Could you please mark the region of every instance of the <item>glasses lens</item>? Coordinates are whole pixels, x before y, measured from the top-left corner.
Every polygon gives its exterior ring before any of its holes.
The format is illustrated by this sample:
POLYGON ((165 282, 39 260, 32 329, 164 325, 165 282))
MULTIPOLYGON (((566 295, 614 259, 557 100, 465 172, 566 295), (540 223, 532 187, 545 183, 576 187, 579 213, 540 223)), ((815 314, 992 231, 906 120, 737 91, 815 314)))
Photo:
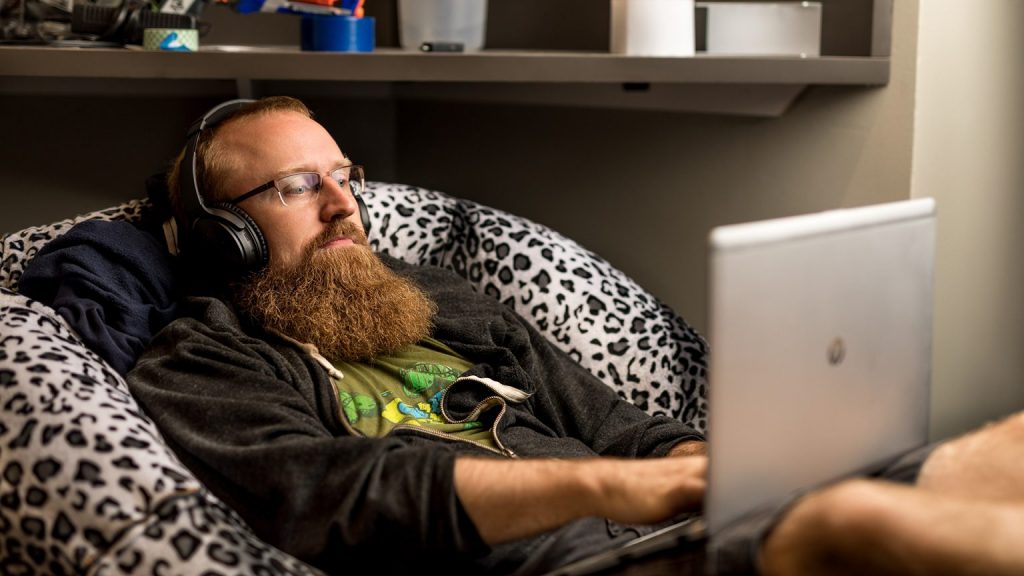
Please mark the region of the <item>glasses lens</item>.
POLYGON ((319 174, 313 173, 297 173, 285 177, 277 181, 276 184, 282 203, 287 206, 304 203, 316 198, 319 186, 319 174))
POLYGON ((332 172, 331 176, 342 189, 347 190, 354 194, 361 194, 363 190, 364 180, 363 167, 359 165, 350 166, 339 168, 332 172))
POLYGON ((362 166, 358 165, 352 166, 349 180, 353 194, 358 195, 362 195, 365 181, 364 178, 364 171, 362 166))

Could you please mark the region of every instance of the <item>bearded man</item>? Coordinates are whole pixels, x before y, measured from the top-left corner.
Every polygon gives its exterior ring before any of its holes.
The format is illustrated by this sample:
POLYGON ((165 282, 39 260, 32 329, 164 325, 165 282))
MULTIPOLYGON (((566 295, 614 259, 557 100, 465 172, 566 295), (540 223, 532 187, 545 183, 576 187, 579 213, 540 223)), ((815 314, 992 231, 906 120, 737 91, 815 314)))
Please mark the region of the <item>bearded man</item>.
POLYGON ((628 403, 544 339, 512 311, 442 269, 408 265, 369 251, 359 197, 365 177, 302 103, 288 97, 222 104, 197 124, 167 179, 186 263, 206 294, 189 299, 183 316, 161 332, 127 378, 132 391, 182 459, 212 491, 241 514, 261 538, 327 571, 382 570, 432 563, 444 571, 540 572, 606 548, 699 506, 704 490, 705 461, 701 436, 675 419, 650 417, 628 403))
MULTIPOLYGON (((650 417, 621 399, 501 304, 472 290, 462 279, 438 268, 411 266, 370 252, 364 231, 368 222, 359 197, 365 178, 302 103, 288 97, 222 104, 202 118, 172 169, 168 183, 191 274, 207 295, 190 298, 183 316, 163 330, 127 378, 130 389, 185 463, 218 496, 240 513, 263 539, 327 571, 395 571, 415 566, 452 572, 539 573, 621 543, 700 505, 706 464, 701 436, 675 420, 650 417)), ((802 497, 780 512, 765 513, 741 523, 721 555, 737 570, 779 574, 1019 574, 1024 568, 1024 465, 1024 414, 957 439, 908 454, 883 479, 853 479, 802 497)))

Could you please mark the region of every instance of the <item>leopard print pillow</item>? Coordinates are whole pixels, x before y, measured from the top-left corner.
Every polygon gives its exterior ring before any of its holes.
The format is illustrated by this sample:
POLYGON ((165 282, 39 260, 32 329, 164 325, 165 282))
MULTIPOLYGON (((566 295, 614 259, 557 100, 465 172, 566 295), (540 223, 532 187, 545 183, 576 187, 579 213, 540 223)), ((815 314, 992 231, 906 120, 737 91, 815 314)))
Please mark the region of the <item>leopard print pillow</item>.
POLYGON ((259 540, 245 522, 227 506, 204 491, 200 493, 167 501, 143 522, 134 525, 111 550, 93 565, 92 576, 111 576, 125 574, 198 574, 211 575, 215 574, 313 576, 323 573, 259 540))
POLYGON ((169 566, 187 566, 186 574, 231 568, 236 572, 275 574, 307 574, 316 572, 297 560, 259 541, 237 517, 205 490, 169 449, 159 432, 131 397, 122 378, 87 348, 51 309, 0 287, 0 535, 0 574, 30 574, 129 573, 144 565, 146 573, 161 573, 169 566), (254 570, 238 570, 239 563, 254 570))

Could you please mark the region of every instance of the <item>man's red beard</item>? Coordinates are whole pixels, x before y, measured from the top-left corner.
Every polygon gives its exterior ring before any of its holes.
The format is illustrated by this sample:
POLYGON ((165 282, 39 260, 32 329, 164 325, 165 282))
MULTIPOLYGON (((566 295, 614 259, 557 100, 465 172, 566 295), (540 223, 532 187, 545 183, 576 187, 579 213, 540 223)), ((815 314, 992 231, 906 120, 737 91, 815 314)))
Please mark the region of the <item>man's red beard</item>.
POLYGON ((283 269, 269 266, 235 288, 236 302, 243 312, 269 330, 281 333, 298 341, 315 345, 323 355, 332 360, 365 361, 420 341, 429 334, 436 307, 422 291, 410 281, 389 269, 369 248, 364 232, 349 221, 338 221, 309 243, 297 265, 283 269), (321 250, 328 241, 343 235, 353 241, 353 246, 321 250))

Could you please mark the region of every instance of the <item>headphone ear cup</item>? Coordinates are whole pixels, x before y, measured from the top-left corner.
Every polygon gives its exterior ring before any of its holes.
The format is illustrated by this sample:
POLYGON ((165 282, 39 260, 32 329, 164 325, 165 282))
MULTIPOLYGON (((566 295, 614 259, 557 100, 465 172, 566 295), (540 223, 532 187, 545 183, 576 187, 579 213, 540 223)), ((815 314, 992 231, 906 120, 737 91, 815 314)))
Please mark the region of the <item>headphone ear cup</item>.
POLYGON ((364 232, 368 237, 371 227, 370 217, 368 208, 361 194, 353 194, 359 206, 360 218, 362 222, 364 232))
POLYGON ((201 216, 194 221, 192 229, 193 238, 192 253, 213 274, 235 278, 262 269, 269 262, 269 253, 265 239, 257 224, 242 208, 230 203, 221 203, 209 207, 207 214, 201 216))

